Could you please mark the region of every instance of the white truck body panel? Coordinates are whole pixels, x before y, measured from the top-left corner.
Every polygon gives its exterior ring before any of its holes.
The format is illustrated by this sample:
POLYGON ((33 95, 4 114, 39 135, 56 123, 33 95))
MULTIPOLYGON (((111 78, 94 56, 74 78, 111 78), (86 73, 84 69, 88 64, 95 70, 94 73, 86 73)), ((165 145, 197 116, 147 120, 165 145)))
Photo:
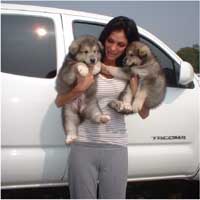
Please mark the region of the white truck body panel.
MULTIPOLYGON (((64 134, 61 121, 60 109, 56 107, 54 101, 56 96, 55 85, 55 77, 50 79, 29 77, 11 74, 2 72, 2 139, 2 188, 31 187, 49 185, 61 185, 67 183, 67 162, 69 151, 69 147, 64 144, 64 134)), ((176 178, 192 178, 198 170, 199 164, 198 152, 199 138, 199 115, 198 115, 200 87, 196 78, 193 79, 194 88, 190 89, 174 87, 167 87, 167 92, 166 97, 162 105, 157 108, 150 111, 150 115, 147 119, 143 120, 137 114, 126 116, 126 122, 129 138, 128 154, 129 156, 129 165, 128 174, 129 181, 142 180, 150 180, 176 178)), ((40 16, 49 18, 54 21, 56 36, 57 72, 61 66, 65 55, 68 51, 68 47, 74 38, 72 23, 76 20, 107 24, 111 17, 67 10, 29 6, 2 4, 1 14, 12 14, 28 16, 40 16)), ((155 36, 138 26, 140 34, 149 40, 153 42, 174 60, 177 64, 181 66, 182 60, 166 45, 155 36)))

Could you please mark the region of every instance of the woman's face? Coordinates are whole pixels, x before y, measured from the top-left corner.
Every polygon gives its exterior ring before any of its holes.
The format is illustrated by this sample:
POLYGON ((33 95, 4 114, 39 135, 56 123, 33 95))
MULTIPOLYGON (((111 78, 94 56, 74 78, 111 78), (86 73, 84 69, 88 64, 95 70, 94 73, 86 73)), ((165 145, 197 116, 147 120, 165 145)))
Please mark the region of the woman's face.
POLYGON ((125 34, 123 30, 118 30, 120 31, 113 31, 106 40, 105 43, 105 54, 106 60, 108 60, 112 62, 116 62, 116 59, 120 57, 122 55, 126 48, 128 43, 128 41, 125 34))

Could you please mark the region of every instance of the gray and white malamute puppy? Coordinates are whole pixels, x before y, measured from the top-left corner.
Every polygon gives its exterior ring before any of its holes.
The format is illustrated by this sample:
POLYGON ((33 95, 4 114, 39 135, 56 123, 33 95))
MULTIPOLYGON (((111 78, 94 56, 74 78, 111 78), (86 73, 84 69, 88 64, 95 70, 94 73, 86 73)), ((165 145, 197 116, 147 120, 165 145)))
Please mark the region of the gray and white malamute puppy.
POLYGON ((111 74, 119 78, 124 78, 124 72, 127 76, 128 80, 133 75, 138 77, 139 81, 135 96, 133 98, 129 83, 126 88, 122 93, 119 98, 119 100, 114 100, 108 105, 113 108, 117 111, 123 113, 129 113, 142 111, 141 110, 144 104, 146 108, 151 109, 157 107, 163 100, 165 96, 166 90, 166 80, 162 69, 159 63, 148 46, 144 43, 139 41, 135 41, 130 44, 127 48, 126 53, 124 60, 124 65, 122 68, 114 69, 114 74, 109 68, 111 74))
MULTIPOLYGON (((59 94, 66 94, 76 85, 78 76, 86 77, 90 71, 93 75, 97 75, 101 70, 101 61, 100 63, 101 56, 101 52, 103 48, 102 44, 93 36, 82 36, 77 39, 73 41, 69 48, 69 52, 66 57, 62 66, 58 74, 56 82, 56 89, 59 94)), ((66 135, 65 141, 67 144, 71 143, 77 139, 78 133, 78 126, 84 118, 90 119, 98 123, 107 123, 111 118, 107 115, 103 114, 98 105, 96 97, 96 79, 90 88, 86 90, 86 92, 79 97, 75 99, 72 103, 65 104, 62 111, 63 123, 64 128, 66 135)))

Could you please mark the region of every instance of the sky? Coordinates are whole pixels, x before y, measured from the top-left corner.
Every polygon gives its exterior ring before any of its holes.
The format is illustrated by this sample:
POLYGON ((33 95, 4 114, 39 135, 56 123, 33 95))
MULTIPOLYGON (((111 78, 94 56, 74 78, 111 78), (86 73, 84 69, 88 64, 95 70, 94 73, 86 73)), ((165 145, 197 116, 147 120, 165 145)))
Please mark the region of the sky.
POLYGON ((3 1, 1 2, 11 3, 43 6, 74 10, 83 11, 111 16, 115 17, 121 15, 127 16, 135 20, 136 24, 147 30, 156 36, 169 46, 172 50, 176 51, 184 47, 190 47, 194 44, 199 44, 199 1, 3 1))

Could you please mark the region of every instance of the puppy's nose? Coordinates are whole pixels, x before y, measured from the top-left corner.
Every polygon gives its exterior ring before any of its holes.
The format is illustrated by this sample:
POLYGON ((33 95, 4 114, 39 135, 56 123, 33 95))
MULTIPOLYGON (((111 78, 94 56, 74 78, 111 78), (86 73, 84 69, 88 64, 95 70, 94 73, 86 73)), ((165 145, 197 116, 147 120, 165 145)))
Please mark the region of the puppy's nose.
POLYGON ((91 58, 90 61, 92 64, 96 64, 95 63, 96 60, 93 58, 91 58))
POLYGON ((132 65, 135 66, 137 65, 137 62, 135 61, 133 61, 132 65))

